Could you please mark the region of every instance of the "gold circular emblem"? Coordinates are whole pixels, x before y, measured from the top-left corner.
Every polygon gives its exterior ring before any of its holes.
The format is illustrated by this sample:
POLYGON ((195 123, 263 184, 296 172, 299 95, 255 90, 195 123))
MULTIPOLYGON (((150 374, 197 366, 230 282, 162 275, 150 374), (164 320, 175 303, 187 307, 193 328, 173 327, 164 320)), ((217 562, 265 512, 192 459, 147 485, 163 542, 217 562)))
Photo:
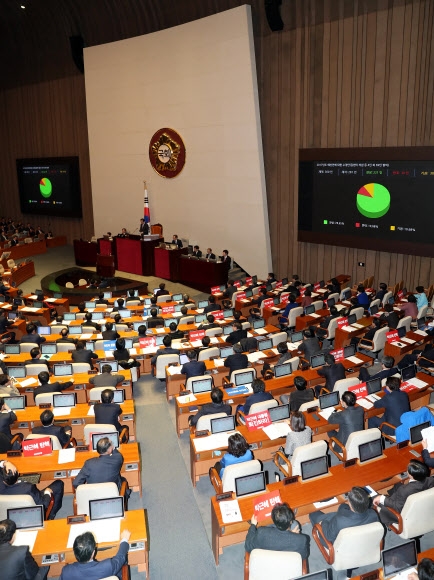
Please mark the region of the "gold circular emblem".
POLYGON ((171 128, 162 128, 155 133, 150 140, 149 149, 149 158, 152 166, 159 175, 166 178, 172 178, 177 176, 181 172, 185 165, 186 153, 184 142, 179 134, 171 128))

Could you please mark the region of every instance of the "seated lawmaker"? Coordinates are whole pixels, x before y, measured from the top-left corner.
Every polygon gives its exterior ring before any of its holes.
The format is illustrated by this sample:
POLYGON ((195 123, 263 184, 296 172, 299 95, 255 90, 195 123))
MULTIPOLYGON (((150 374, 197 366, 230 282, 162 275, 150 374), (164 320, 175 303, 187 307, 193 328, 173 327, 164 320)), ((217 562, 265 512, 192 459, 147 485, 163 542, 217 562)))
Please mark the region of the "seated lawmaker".
POLYGON ((89 378, 89 383, 95 387, 116 387, 124 381, 125 377, 121 374, 112 374, 112 368, 110 364, 104 364, 101 369, 101 373, 93 376, 89 378))
POLYGON ((102 332, 102 336, 103 340, 115 340, 119 338, 120 338, 120 336, 118 332, 114 329, 114 326, 112 322, 106 322, 105 326, 105 330, 102 332))
POLYGON ((74 379, 61 383, 57 381, 50 383, 50 375, 48 371, 43 371, 38 374, 39 385, 35 388, 33 393, 35 398, 38 394, 60 392, 70 388, 74 384, 74 379))
POLYGON ((307 534, 301 533, 301 526, 295 519, 294 513, 287 503, 274 505, 271 514, 273 525, 263 526, 258 527, 258 522, 255 515, 251 516, 250 525, 245 542, 245 551, 250 553, 253 549, 298 552, 303 560, 308 558, 310 551, 310 538, 307 534))
POLYGON ((34 323, 28 323, 26 326, 26 334, 21 337, 20 342, 21 344, 26 343, 31 343, 33 342, 39 345, 42 343, 46 342, 46 338, 38 334, 36 326, 34 323))
POLYGON ((228 450, 219 462, 214 465, 219 474, 222 479, 225 467, 254 459, 252 451, 250 449, 249 445, 243 436, 238 432, 228 437, 228 450))
POLYGON ((42 425, 40 426, 33 427, 32 432, 34 434, 56 436, 62 448, 70 442, 72 431, 71 427, 69 425, 61 426, 54 424, 54 415, 52 411, 47 409, 41 413, 40 418, 42 425))
POLYGON ((42 566, 39 568, 30 551, 28 545, 14 545, 14 541, 16 536, 16 524, 13 520, 5 519, 0 522, 0 564, 2 571, 2 577, 6 579, 35 580, 42 580, 46 578, 50 568, 49 566, 42 566))
POLYGON ((150 309, 150 316, 146 321, 149 330, 160 326, 164 326, 164 319, 160 316, 158 316, 158 309, 154 307, 150 309))
POLYGON ((311 357, 321 352, 321 347, 320 343, 318 339, 315 335, 315 331, 311 328, 307 328, 303 330, 303 341, 299 344, 298 349, 303 354, 305 359, 309 362, 311 357))
POLYGON ((328 420, 329 424, 338 424, 339 428, 338 432, 335 428, 327 433, 329 438, 334 437, 345 446, 349 436, 354 432, 364 430, 364 409, 360 406, 356 406, 356 395, 352 392, 346 391, 342 394, 341 401, 342 411, 335 411, 329 416, 328 420))
POLYGON ((71 352, 71 357, 73 362, 88 363, 92 369, 94 360, 98 359, 98 355, 92 351, 85 349, 85 341, 79 340, 76 344, 76 349, 71 352))
POLYGON ((396 306, 404 313, 404 316, 411 316, 413 320, 417 320, 418 311, 416 297, 413 295, 409 295, 407 299, 408 301, 405 303, 401 303, 396 306))
POLYGON ((157 298, 160 296, 166 296, 170 294, 168 290, 165 287, 165 283, 160 283, 159 286, 159 290, 155 292, 155 297, 157 298))
POLYGON ((248 396, 244 404, 240 409, 245 415, 249 414, 251 406, 256 403, 271 400, 273 400, 271 393, 265 391, 265 382, 261 379, 254 379, 251 384, 253 394, 248 396))
POLYGON ((124 479, 121 475, 121 471, 124 459, 121 453, 113 447, 111 440, 107 436, 98 440, 96 451, 97 450, 98 456, 86 460, 80 471, 74 479, 72 484, 75 490, 79 485, 86 484, 102 483, 111 482, 116 483, 119 490, 124 479))
MULTIPOLYGON (((333 391, 335 383, 339 380, 346 378, 345 368, 342 363, 336 363, 333 355, 329 353, 324 355, 324 359, 325 363, 323 367, 316 370, 319 376, 325 377, 326 381, 324 386, 329 392, 333 391)), ((322 387, 322 386, 318 384, 315 389, 318 396, 322 387)))
POLYGON ((290 404, 290 411, 298 411, 301 405, 307 402, 313 401, 315 397, 314 394, 313 389, 307 387, 307 382, 305 378, 301 376, 295 376, 294 379, 294 386, 297 388, 288 395, 281 395, 280 400, 282 404, 290 404))
POLYGON ((197 376, 203 376, 206 371, 206 364, 202 361, 197 361, 197 353, 193 350, 188 350, 187 355, 189 362, 184 364, 181 370, 181 374, 186 375, 186 379, 197 376))
POLYGON ((215 254, 213 253, 211 248, 207 248, 207 251, 205 257, 207 259, 215 260, 216 258, 215 254))
MULTIPOLYGON (((398 377, 391 376, 386 379, 385 395, 374 402, 374 408, 379 409, 384 409, 384 413, 382 417, 375 416, 368 419, 368 428, 379 428, 381 423, 386 422, 397 428, 401 423, 400 419, 402 414, 410 411, 410 404, 408 394, 400 389, 402 380, 398 377)), ((383 430, 385 434, 394 435, 395 431, 388 426, 384 426, 383 430)))
POLYGON ((211 403, 204 404, 200 409, 196 415, 191 415, 189 418, 189 424, 195 428, 201 416, 204 416, 219 413, 226 413, 226 415, 232 415, 232 409, 230 405, 223 402, 224 395, 222 389, 215 387, 211 390, 211 403))
POLYGON ((204 314, 207 314, 214 311, 218 311, 222 309, 220 304, 216 304, 216 299, 214 295, 210 295, 208 299, 209 304, 203 309, 204 314))
POLYGON ((234 321, 232 326, 233 330, 230 334, 226 336, 226 342, 229 344, 233 345, 239 342, 244 338, 247 338, 247 330, 243 330, 241 322, 237 321, 234 321))
POLYGON ((114 426, 120 435, 125 427, 127 428, 127 433, 122 442, 120 443, 127 443, 129 439, 129 428, 127 427, 120 424, 119 417, 122 413, 121 405, 113 402, 114 392, 112 389, 105 389, 101 394, 101 403, 94 405, 95 420, 95 424, 110 424, 114 426))
POLYGON ((179 349, 175 349, 171 347, 172 342, 172 338, 170 334, 166 334, 163 338, 163 348, 158 349, 156 353, 151 359, 151 365, 156 365, 157 359, 159 356, 169 354, 175 354, 179 355, 180 354, 180 350, 179 349))
POLYGON ((247 355, 243 354, 243 350, 240 343, 236 343, 233 347, 234 354, 230 355, 225 359, 224 363, 224 367, 229 368, 229 374, 228 378, 230 378, 231 373, 236 370, 240 370, 248 367, 249 363, 247 355))
POLYGON ((287 434, 284 453, 287 457, 291 458, 294 452, 298 447, 310 444, 312 441, 312 429, 306 425, 305 417, 303 413, 299 411, 293 411, 291 414, 290 423, 291 431, 287 434))
POLYGON ((29 354, 30 354, 31 358, 25 361, 24 362, 24 366, 38 364, 42 364, 47 366, 47 371, 48 369, 48 361, 45 359, 41 359, 41 352, 39 348, 37 347, 33 347, 35 348, 32 348, 29 354))
POLYGON ((198 245, 195 245, 193 249, 192 256, 196 257, 197 258, 201 258, 202 256, 202 251, 200 250, 198 245))
POLYGON ((364 307, 365 310, 367 310, 369 306, 370 302, 370 297, 366 294, 364 286, 360 284, 357 288, 357 295, 356 293, 357 300, 359 305, 364 307))

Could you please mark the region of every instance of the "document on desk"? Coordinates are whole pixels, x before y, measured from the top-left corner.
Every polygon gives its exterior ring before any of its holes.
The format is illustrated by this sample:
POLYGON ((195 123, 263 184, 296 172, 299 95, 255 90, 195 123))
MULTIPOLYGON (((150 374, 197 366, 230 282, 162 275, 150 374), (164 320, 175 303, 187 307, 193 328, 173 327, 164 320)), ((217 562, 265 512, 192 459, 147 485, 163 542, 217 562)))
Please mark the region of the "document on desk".
POLYGON ((219 344, 220 341, 219 341, 217 337, 211 337, 210 342, 212 344, 219 344))
POLYGON ((321 502, 314 502, 313 504, 317 509, 328 506, 338 503, 338 499, 335 497, 327 501, 321 502))
POLYGON ((267 358, 267 355, 260 351, 254 351, 256 352, 249 353, 247 356, 249 362, 256 362, 261 359, 263 358, 267 358))
POLYGON ((63 464, 73 462, 75 461, 75 448, 66 448, 68 449, 63 449, 59 450, 58 457, 58 464, 63 464))
POLYGON ((156 331, 157 334, 165 334, 165 328, 157 328, 156 331))
POLYGON ((94 533, 97 543, 108 542, 118 542, 120 538, 120 530, 121 518, 112 518, 108 520, 103 519, 101 520, 95 520, 81 524, 77 524, 71 525, 68 540, 67 547, 72 549, 75 538, 87 531, 94 533))
POLYGON ((430 426, 430 427, 423 429, 421 432, 422 437, 427 440, 427 449, 429 453, 433 452, 434 450, 434 426, 430 426))
POLYGON ((180 404, 189 403, 196 401, 197 399, 193 394, 189 394, 187 395, 182 395, 177 397, 177 400, 180 404))
POLYGON ((27 298, 33 300, 38 300, 38 296, 36 295, 31 295, 27 298))
POLYGON ((87 415, 88 416, 93 416, 95 415, 94 406, 95 405, 91 405, 89 408, 87 415))
POLYGON ((343 330, 347 332, 354 332, 352 331, 357 330, 352 326, 348 325, 341 327, 341 330, 343 330))
POLYGON ((142 348, 141 351, 142 354, 155 354, 159 347, 153 346, 147 346, 149 347, 142 348))
POLYGON ((318 414, 326 420, 328 420, 328 419, 330 416, 335 410, 335 408, 334 407, 330 407, 318 412, 318 414))
POLYGON ((31 553, 33 550, 37 536, 39 530, 25 531, 17 530, 15 536, 13 544, 15 546, 28 546, 31 553))
POLYGON ((80 340, 87 340, 91 338, 92 338, 93 333, 92 335, 92 333, 84 333, 80 335, 80 340))
POLYGON ((39 311, 37 310, 41 310, 39 308, 27 307, 23 307, 21 310, 21 312, 26 312, 33 313, 39 311))
POLYGON ((358 329, 365 328, 365 325, 364 325, 357 323, 353 323, 353 325, 352 326, 358 329))
POLYGON ((220 358, 216 359, 214 359, 214 365, 216 368, 223 367, 224 365, 225 360, 220 358))
POLYGON ((315 318, 319 318, 322 316, 318 314, 314 312, 314 313, 309 314, 308 316, 315 318))
POLYGON ((193 439, 193 443, 196 451, 197 452, 207 451, 227 447, 228 443, 228 438, 236 432, 232 431, 230 432, 226 432, 215 434, 210 435, 206 437, 197 438, 193 439))
POLYGON ((180 365, 176 365, 178 366, 171 366, 167 368, 167 373, 171 376, 173 376, 181 373, 182 366, 180 365))
POLYGON ((50 303, 56 302, 58 300, 55 298, 47 298, 43 301, 50 303))
POLYGON ((346 308, 345 304, 339 304, 335 305, 335 306, 339 313, 340 310, 341 312, 341 310, 346 308))
POLYGON ((422 380, 415 377, 413 378, 408 380, 407 382, 412 385, 420 389, 425 387, 428 386, 428 383, 427 383, 422 380))
POLYGON ((285 422, 276 422, 263 428, 264 433, 268 436, 270 440, 274 440, 279 438, 284 437, 291 431, 289 424, 285 422))
POLYGON ((419 329, 415 331, 414 330, 414 334, 417 334, 423 336, 427 336, 427 333, 426 332, 419 329))
POLYGON ((406 337, 402 337, 400 340, 403 342, 407 343, 408 344, 414 344, 416 341, 412 339, 406 337))
POLYGON ((37 383, 37 379, 35 378, 27 378, 18 382, 18 385, 22 387, 26 387, 34 384, 37 383))
POLYGON ((373 403, 372 403, 365 398, 359 398, 361 399, 357 399, 357 404, 368 410, 369 408, 370 410, 373 406, 373 403))
POLYGON ((347 360, 354 363, 355 364, 362 364, 364 361, 356 356, 351 356, 347 358, 347 360))
POLYGON ((70 415, 72 407, 59 407, 57 408, 53 408, 52 412, 53 412, 54 417, 57 417, 61 416, 70 415))
POLYGON ((223 523, 227 524, 242 521, 241 511, 237 500, 230 500, 228 501, 223 501, 219 502, 220 509, 223 523))
POLYGON ((202 345, 202 341, 200 340, 193 340, 195 341, 191 341, 190 343, 193 348, 201 347, 202 345))
POLYGON ((198 308, 197 310, 196 308, 196 313, 198 314, 202 314, 204 312, 204 308, 198 308))
POLYGON ((96 336, 97 341, 98 340, 102 340, 103 338, 102 333, 98 333, 96 336))
POLYGON ((268 331, 264 328, 257 328, 259 329, 255 329, 254 332, 259 335, 263 335, 268 334, 268 331))

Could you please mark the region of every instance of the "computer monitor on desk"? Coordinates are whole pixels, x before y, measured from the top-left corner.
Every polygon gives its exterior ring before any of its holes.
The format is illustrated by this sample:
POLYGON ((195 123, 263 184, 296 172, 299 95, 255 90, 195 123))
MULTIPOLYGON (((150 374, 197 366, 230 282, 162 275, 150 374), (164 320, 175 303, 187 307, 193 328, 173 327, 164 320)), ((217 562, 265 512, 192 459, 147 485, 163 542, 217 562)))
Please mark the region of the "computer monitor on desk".
POLYGON ((213 387, 213 381, 212 377, 206 377, 195 380, 191 380, 191 389, 193 394, 198 394, 207 392, 211 392, 211 391, 213 387))
POLYGON ((211 433, 213 434, 225 432, 230 431, 235 431, 235 416, 229 414, 229 416, 211 419, 210 421, 211 427, 211 433))
POLYGON ((237 386, 250 385, 253 381, 255 378, 255 372, 250 370, 242 373, 239 373, 235 374, 235 386, 237 386))
POLYGON ((73 375, 73 369, 72 364, 54 364, 53 367, 53 373, 55 377, 64 376, 68 376, 73 375))
POLYGON ((9 366, 11 367, 8 367, 8 376, 16 379, 21 379, 26 377, 26 367, 13 366, 9 366))
POLYGON ((301 475, 302 481, 305 481, 328 474, 328 458, 326 455, 321 457, 301 462, 301 475))
POLYGON ((89 500, 89 515, 91 521, 96 520, 116 518, 124 518, 124 500, 122 496, 103 499, 89 500))
POLYGON ((266 490, 266 485, 265 474, 262 470, 261 472, 254 474, 241 477, 235 478, 235 491, 237 497, 241 497, 265 492, 266 490))
POLYGON ((383 456, 382 440, 379 438, 372 441, 359 445, 359 459, 360 463, 364 463, 371 460, 377 459, 383 456))
POLYGON ((112 431, 114 432, 102 433, 92 433, 92 450, 96 452, 97 446, 97 444, 100 439, 107 437, 111 442, 114 448, 118 448, 119 446, 119 435, 118 431, 112 431))
POLYGON ((387 579, 400 573, 417 565, 417 556, 416 543, 415 539, 382 551, 383 578, 387 579))
POLYGON ((69 393, 65 394, 61 393, 63 394, 53 394, 53 407, 57 408, 64 407, 75 407, 76 405, 76 393, 69 393))
POLYGON ((290 415, 289 404, 284 404, 286 405, 281 405, 274 407, 269 408, 268 411, 270 419, 272 422, 276 422, 284 420, 289 419, 290 415))
POLYGON ((320 410, 323 410, 330 407, 334 407, 338 405, 339 403, 339 391, 333 391, 330 393, 328 393, 324 395, 320 395, 319 398, 319 402, 320 410))
POLYGON ((25 406, 26 400, 24 395, 15 395, 13 396, 7 397, 7 401, 5 398, 6 404, 7 402, 8 407, 14 411, 19 410, 24 410, 25 406))
POLYGON ((103 366, 108 365, 111 367, 111 371, 113 372, 117 372, 118 370, 118 361, 103 361, 98 363, 100 371, 101 373, 102 371, 103 366))
POLYGON ((278 365, 274 365, 274 374, 275 378, 279 378, 281 377, 290 375, 292 372, 292 366, 290 362, 289 362, 278 365))
POLYGON ((7 518, 15 522, 17 530, 37 530, 43 528, 44 524, 44 509, 42 505, 37 505, 35 506, 30 506, 18 508, 13 508, 7 509, 7 518))
POLYGON ((412 445, 419 443, 423 438, 422 434, 422 430, 426 429, 431 426, 431 422, 430 421, 426 421, 426 422, 421 423, 410 428, 410 441, 412 445))

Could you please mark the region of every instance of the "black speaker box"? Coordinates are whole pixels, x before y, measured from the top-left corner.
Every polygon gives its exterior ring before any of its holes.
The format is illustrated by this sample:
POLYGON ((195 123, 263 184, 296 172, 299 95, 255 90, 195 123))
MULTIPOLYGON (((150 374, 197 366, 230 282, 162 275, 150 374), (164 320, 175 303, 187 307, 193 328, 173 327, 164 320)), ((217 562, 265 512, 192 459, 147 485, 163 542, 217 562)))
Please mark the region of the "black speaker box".
POLYGON ((85 46, 84 39, 80 34, 75 36, 70 36, 69 38, 70 42, 71 54, 73 60, 76 66, 80 73, 84 74, 84 65, 83 50, 85 46))
POLYGON ((265 11, 267 19, 269 26, 272 31, 279 31, 283 29, 284 25, 281 16, 280 11, 280 7, 282 3, 282 0, 265 0, 265 11))

